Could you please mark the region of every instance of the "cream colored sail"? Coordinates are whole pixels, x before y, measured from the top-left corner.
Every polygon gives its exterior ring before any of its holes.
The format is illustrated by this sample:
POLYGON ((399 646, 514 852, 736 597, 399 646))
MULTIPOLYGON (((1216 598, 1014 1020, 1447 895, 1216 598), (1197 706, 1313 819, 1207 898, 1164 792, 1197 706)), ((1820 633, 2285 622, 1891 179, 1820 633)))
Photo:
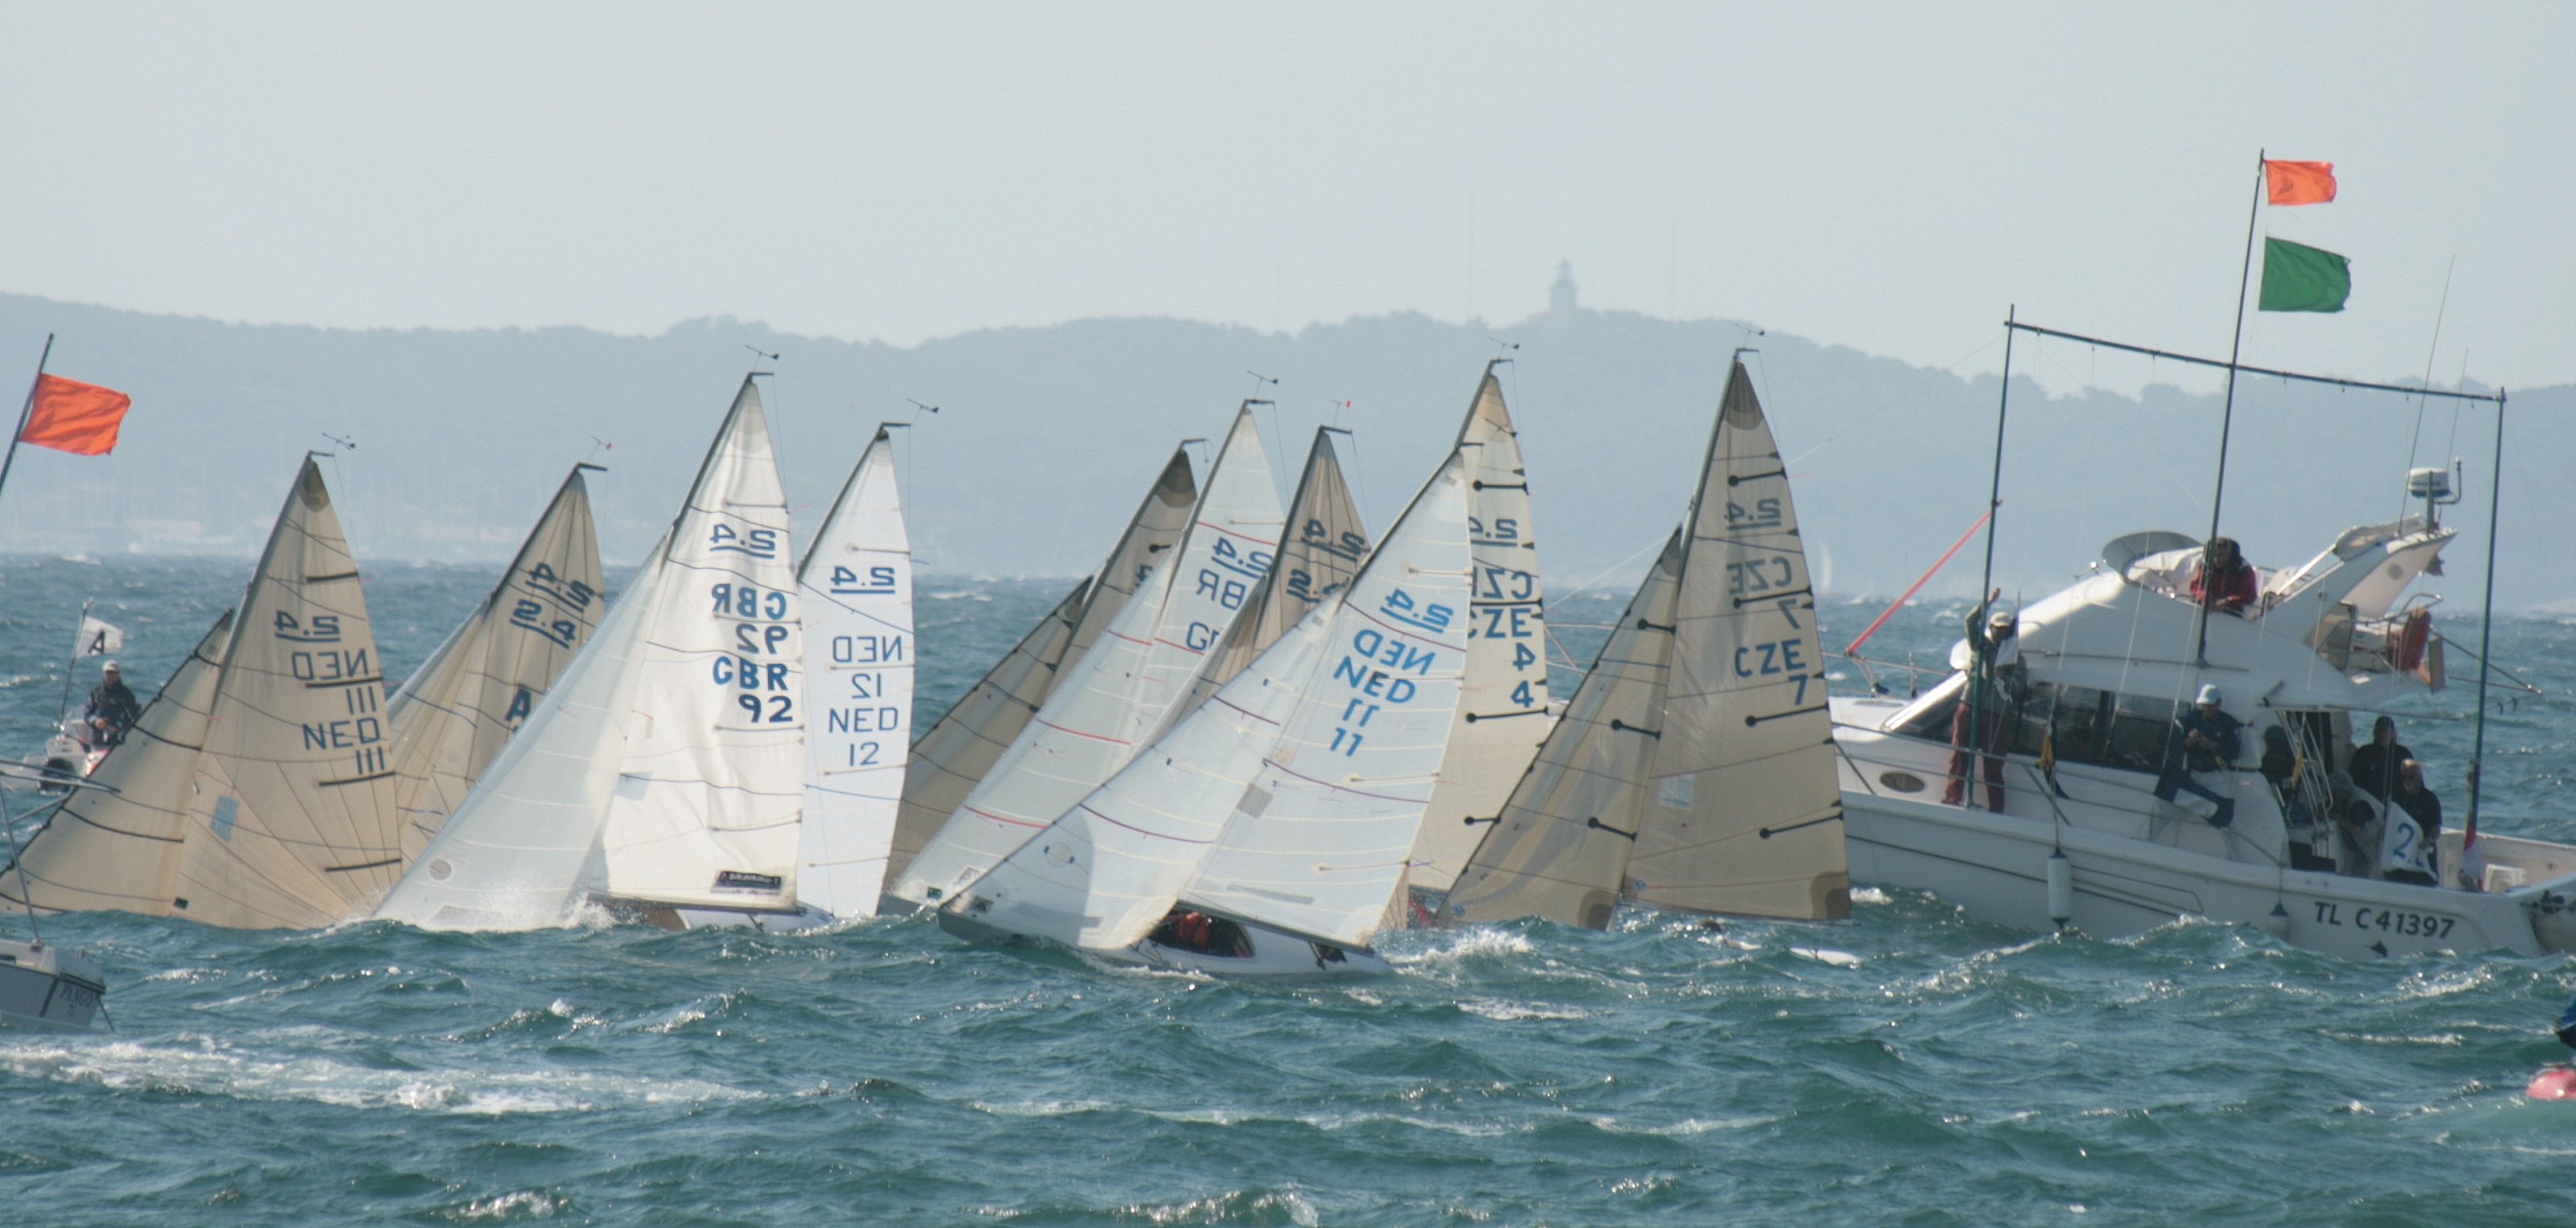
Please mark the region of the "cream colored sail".
MULTIPOLYGON (((1169 553, 1187 527, 1199 493, 1185 446, 1174 450, 1097 576, 1079 585, 913 744, 886 877, 894 882, 1020 734, 1071 664, 1078 663, 1110 620, 1122 610, 1146 568, 1169 553)), ((881 904, 890 911, 909 911, 914 905, 888 894, 881 904)))
POLYGON ((1481 825, 1482 840, 1449 893, 1441 917, 1447 923, 1504 921, 1529 916, 1597 929, 1607 928, 1620 896, 1639 827, 1648 770, 1663 732, 1665 687, 1683 559, 1682 537, 1676 532, 1637 592, 1497 820, 1481 825))
POLYGON ((305 460, 259 564, 228 644, 195 777, 172 903, 173 914, 215 925, 249 928, 325 926, 364 915, 397 879, 403 859, 380 665, 358 572, 317 464, 305 460))
POLYGON ((489 596, 460 623, 435 654, 398 689, 387 704, 407 865, 429 841, 553 685, 604 614, 603 580, 594 524, 582 470, 597 466, 575 465, 489 596))
POLYGON ((646 621, 620 771, 600 833, 600 858, 581 883, 593 895, 634 903, 748 911, 792 910, 796 903, 797 854, 806 769, 801 605, 790 555, 789 514, 762 402, 754 380, 746 378, 656 565, 636 585, 646 621))
POLYGON ((220 677, 220 655, 233 627, 233 612, 223 614, 145 708, 123 742, 101 761, 88 779, 103 790, 77 790, 26 844, 0 879, 0 903, 48 912, 116 909, 152 917, 170 914, 186 820, 190 784, 207 729, 207 720, 220 677))
POLYGON ((912 559, 889 430, 880 427, 827 515, 797 572, 804 614, 808 773, 800 840, 799 901, 840 918, 873 914, 878 903, 904 782, 915 678, 912 559))
POLYGON ((610 607, 603 622, 378 909, 375 916, 438 929, 527 929, 565 924, 581 901, 579 879, 597 854, 601 827, 619 778, 642 656, 648 609, 637 592, 664 552, 667 539, 648 552, 645 568, 610 607))
POLYGON ((989 928, 1074 946, 1110 951, 1136 943, 1162 918, 1218 835, 1277 741, 1290 712, 1317 674, 1330 615, 1321 612, 1294 627, 1161 739, 945 906, 948 912, 989 928))
POLYGON ((1452 456, 1392 528, 1349 588, 1327 631, 1320 671, 1287 719, 1278 743, 1180 897, 1192 907, 1340 946, 1367 946, 1389 911, 1445 757, 1467 651, 1470 551, 1467 518, 1474 462, 1462 450, 1452 456))
POLYGON ((1318 428, 1299 486, 1291 504, 1276 563, 1258 586, 1244 614, 1233 622, 1222 642, 1205 659, 1183 710, 1193 711, 1318 606, 1345 587, 1368 553, 1369 540, 1332 442, 1333 428, 1318 428))
POLYGON ((1689 523, 1664 723, 1629 875, 1634 898, 1657 907, 1789 918, 1830 919, 1849 915, 1848 878, 1813 593, 1783 461, 1742 364, 1731 371, 1689 523))
POLYGON ((1492 820, 1531 763, 1549 729, 1546 643, 1536 537, 1521 450, 1493 366, 1489 364, 1458 438, 1475 470, 1469 493, 1469 525, 1475 562, 1467 664, 1447 758, 1412 853, 1411 886, 1431 893, 1446 893, 1476 846, 1480 833, 1467 820, 1492 820))
POLYGON ((1271 562, 1281 521, 1276 489, 1248 409, 1219 453, 1187 534, 1171 560, 1153 568, 1095 648, 1067 671, 1032 722, 899 879, 892 893, 916 904, 938 903, 970 884, 1109 778, 1161 731, 1195 676, 1202 656, 1218 642, 1271 562))

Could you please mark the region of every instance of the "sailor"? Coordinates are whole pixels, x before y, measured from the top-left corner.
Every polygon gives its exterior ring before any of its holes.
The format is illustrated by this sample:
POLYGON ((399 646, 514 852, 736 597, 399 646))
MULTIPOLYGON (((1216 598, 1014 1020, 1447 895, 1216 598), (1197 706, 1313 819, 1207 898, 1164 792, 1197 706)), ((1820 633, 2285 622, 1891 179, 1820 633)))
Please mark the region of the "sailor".
POLYGON ((2209 609, 2243 616, 2259 599, 2259 582, 2254 569, 2244 560, 2239 546, 2231 537, 2213 537, 2207 544, 2190 582, 2191 597, 2209 609))
POLYGON ((1963 667, 1967 680, 1953 717, 1951 758, 1943 802, 1956 807, 1966 803, 1971 757, 1981 761, 1989 811, 2003 812, 2003 748, 2004 716, 2018 671, 2017 619, 2010 610, 1988 610, 2001 594, 1997 588, 1965 619, 1967 659, 1963 667))
POLYGON ((2397 727, 2392 717, 2381 714, 2374 723, 2372 741, 2354 751, 2350 757, 2348 769, 2358 787, 2383 803, 2391 798, 2399 783, 2400 765, 2415 757, 2410 749, 2397 741, 2397 727))
POLYGON ((84 721, 89 731, 89 745, 95 749, 111 748, 119 744, 141 714, 141 708, 132 691, 123 683, 117 661, 104 662, 101 682, 90 692, 84 712, 84 721))
POLYGON ((2436 853, 2442 829, 2442 813, 2439 798, 2423 785, 2421 763, 2410 758, 2400 762, 2398 784, 2389 800, 2393 812, 2388 814, 2381 849, 2381 876, 2386 880, 2430 886, 2440 885, 2436 853))
POLYGON ((2221 692, 2215 684, 2204 684, 2197 693, 2195 709, 2176 722, 2180 735, 2169 742, 2164 767, 2154 792, 2158 799, 2173 803, 2178 792, 2189 792, 2213 802, 2217 810, 2207 818, 2212 826, 2224 828, 2233 822, 2233 799, 2198 779, 2203 774, 2215 774, 2231 769, 2242 748, 2241 724, 2221 707, 2221 692))

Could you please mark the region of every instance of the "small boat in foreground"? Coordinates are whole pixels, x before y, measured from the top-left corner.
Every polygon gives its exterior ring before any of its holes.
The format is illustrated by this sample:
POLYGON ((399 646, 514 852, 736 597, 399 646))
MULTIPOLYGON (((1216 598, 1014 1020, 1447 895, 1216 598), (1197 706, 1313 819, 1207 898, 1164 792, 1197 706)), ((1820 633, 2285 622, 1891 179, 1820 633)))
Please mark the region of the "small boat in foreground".
MULTIPOLYGON (((113 1030, 104 1008, 105 983, 102 969, 89 958, 43 941, 36 929, 36 909, 30 904, 25 908, 30 934, 28 941, 0 938, 0 1027, 25 1026, 77 1030, 113 1030)), ((41 819, 45 809, 57 809, 74 793, 97 790, 84 782, 49 782, 47 788, 62 791, 63 796, 28 817, 41 819)), ((15 815, 0 797, 0 835, 14 841, 15 815)), ((5 773, 12 785, 32 774, 10 769, 5 773)), ((26 895, 21 868, 21 896, 26 895)))

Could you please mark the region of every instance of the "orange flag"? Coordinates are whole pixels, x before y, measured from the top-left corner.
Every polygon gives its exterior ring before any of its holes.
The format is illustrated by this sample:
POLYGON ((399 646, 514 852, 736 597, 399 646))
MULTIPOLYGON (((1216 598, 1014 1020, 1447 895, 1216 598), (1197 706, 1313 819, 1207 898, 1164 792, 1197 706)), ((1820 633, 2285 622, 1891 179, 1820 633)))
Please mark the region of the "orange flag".
POLYGON ((121 422, 131 403, 130 396, 113 390, 48 374, 39 377, 31 411, 19 436, 20 441, 80 455, 99 455, 111 452, 117 443, 121 422))
POLYGON ((2268 161, 2264 163, 2269 205, 2291 206, 2332 202, 2336 196, 2337 186, 2331 162, 2268 161))

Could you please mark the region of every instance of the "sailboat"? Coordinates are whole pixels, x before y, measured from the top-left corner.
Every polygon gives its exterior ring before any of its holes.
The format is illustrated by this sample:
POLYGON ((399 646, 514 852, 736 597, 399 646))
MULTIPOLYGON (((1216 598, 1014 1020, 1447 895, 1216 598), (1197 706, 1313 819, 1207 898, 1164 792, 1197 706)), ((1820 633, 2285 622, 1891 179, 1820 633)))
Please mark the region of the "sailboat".
POLYGON ((1117 961, 1245 974, 1315 975, 1385 970, 1369 945, 1394 912, 1408 852, 1439 775, 1467 651, 1469 462, 1454 453, 1348 585, 1326 599, 1160 739, 940 909, 942 925, 966 936, 1012 935, 1077 947, 1117 961))
POLYGON ((511 929, 568 924, 587 906, 674 927, 682 908, 769 915, 794 912, 806 765, 800 605, 791 562, 787 507, 755 375, 746 377, 671 528, 563 675, 377 911, 377 916, 434 928, 511 929))
MULTIPOLYGON (((28 941, 0 937, 0 1028, 28 1026, 68 1030, 113 1029, 104 1010, 105 975, 93 959, 43 941, 35 907, 21 903, 29 930, 28 941)), ((61 795, 39 807, 29 818, 42 820, 46 809, 58 809, 72 792, 104 792, 88 780, 57 781, 48 787, 61 795)), ((0 790, 0 838, 15 844, 17 817, 4 793, 0 790)), ((11 780, 43 777, 9 765, 0 769, 11 780)), ((22 870, 17 893, 22 901, 30 892, 22 870)))
POLYGON ((1470 487, 1469 527, 1475 561, 1467 664, 1446 760, 1413 849, 1407 882, 1420 906, 1416 918, 1432 918, 1483 835, 1478 825, 1497 815, 1537 753, 1551 726, 1543 598, 1531 501, 1521 448, 1495 371, 1499 361, 1488 364, 1457 438, 1476 468, 1470 487))
POLYGON ((807 909, 835 918, 870 915, 879 901, 905 777, 913 697, 914 652, 912 559, 889 429, 881 426, 855 466, 798 568, 798 585, 807 621, 804 629, 808 775, 800 840, 799 899, 807 909))
POLYGON ((1260 581, 1245 612, 1236 618, 1217 648, 1207 655, 1183 711, 1193 711, 1323 602, 1343 590, 1369 553, 1369 539, 1332 441, 1339 428, 1319 426, 1290 508, 1274 566, 1260 581))
POLYGON ((583 472, 601 467, 577 463, 564 480, 487 599, 474 608, 386 703, 386 724, 391 732, 405 863, 418 855, 551 687, 602 618, 605 594, 595 529, 583 472))
POLYGON ((1190 691, 1206 654, 1220 642, 1273 561, 1283 522, 1273 478, 1249 404, 1240 409, 1214 463, 1189 529, 1171 558, 1152 566, 1096 646, 1065 674, 1030 723, 896 883, 892 894, 918 905, 937 904, 969 885, 1108 778, 1167 726, 1190 691))
MULTIPOLYGON (((1129 600, 1152 564, 1178 544, 1197 502, 1198 490, 1185 444, 1173 451, 1097 575, 1076 583, 1072 590, 913 744, 884 878, 897 881, 913 860, 1019 736, 1070 668, 1078 664, 1129 600)), ((880 898, 880 914, 907 914, 918 906, 888 893, 880 898)))
POLYGON ((1622 899, 1657 909, 1810 920, 1847 918, 1849 894, 1836 772, 1807 567, 1785 468, 1746 369, 1733 364, 1688 520, 1668 544, 1528 772, 1524 774, 1445 903, 1444 922, 1463 923, 1537 916, 1567 924, 1606 929, 1622 899))

